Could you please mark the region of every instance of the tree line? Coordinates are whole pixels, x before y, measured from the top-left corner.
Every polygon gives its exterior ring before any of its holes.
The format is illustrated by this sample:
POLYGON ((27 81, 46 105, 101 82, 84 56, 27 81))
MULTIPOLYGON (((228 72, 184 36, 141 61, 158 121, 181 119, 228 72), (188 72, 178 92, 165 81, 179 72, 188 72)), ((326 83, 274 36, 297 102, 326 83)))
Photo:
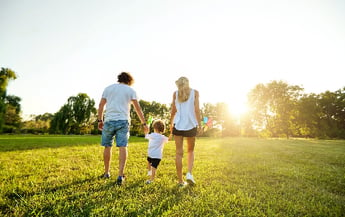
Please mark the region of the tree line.
POLYGON ((248 100, 250 107, 250 111, 244 119, 243 127, 247 132, 251 132, 256 135, 261 135, 269 137, 298 137, 321 138, 336 138, 345 139, 345 87, 334 92, 328 91, 318 94, 313 93, 307 94, 303 92, 303 88, 296 85, 289 85, 281 81, 273 81, 267 84, 259 84, 249 93, 248 100))
MULTIPOLYGON (((328 91, 318 94, 313 93, 307 94, 303 92, 303 88, 297 85, 290 85, 282 81, 272 81, 266 84, 258 84, 248 93, 248 112, 238 117, 233 116, 229 111, 229 105, 222 102, 214 104, 204 103, 201 108, 202 131, 199 136, 245 136, 268 137, 280 137, 329 138, 345 139, 345 87, 334 92, 328 91)), ((20 116, 21 112, 20 97, 12 95, 7 95, 6 89, 10 80, 15 80, 17 76, 15 72, 7 68, 1 68, 0 75, 0 133, 23 133, 46 134, 99 134, 97 127, 95 101, 85 93, 80 93, 76 96, 69 97, 64 105, 54 114, 48 113, 37 115, 32 115, 29 120, 23 121, 20 116)), ((139 102, 145 115, 146 120, 162 119, 169 127, 170 117, 170 105, 140 100, 139 102)), ((142 133, 140 121, 134 110, 131 110, 131 135, 141 135, 142 133)))

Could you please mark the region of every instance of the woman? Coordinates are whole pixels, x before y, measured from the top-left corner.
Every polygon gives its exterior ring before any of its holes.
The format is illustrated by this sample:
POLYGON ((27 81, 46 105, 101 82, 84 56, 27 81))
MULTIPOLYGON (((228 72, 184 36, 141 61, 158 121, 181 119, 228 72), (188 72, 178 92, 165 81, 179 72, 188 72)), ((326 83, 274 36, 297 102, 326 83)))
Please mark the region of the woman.
POLYGON ((183 179, 182 169, 183 149, 183 143, 184 137, 186 137, 188 149, 187 160, 188 167, 188 171, 186 175, 186 179, 189 184, 195 184, 195 181, 193 177, 192 172, 194 161, 194 156, 195 138, 197 134, 198 128, 200 121, 199 96, 199 91, 189 88, 189 80, 185 77, 181 77, 174 83, 176 83, 178 90, 174 92, 171 110, 171 122, 170 131, 174 136, 176 147, 176 158, 175 160, 177 173, 179 184, 182 187, 187 184, 183 179))

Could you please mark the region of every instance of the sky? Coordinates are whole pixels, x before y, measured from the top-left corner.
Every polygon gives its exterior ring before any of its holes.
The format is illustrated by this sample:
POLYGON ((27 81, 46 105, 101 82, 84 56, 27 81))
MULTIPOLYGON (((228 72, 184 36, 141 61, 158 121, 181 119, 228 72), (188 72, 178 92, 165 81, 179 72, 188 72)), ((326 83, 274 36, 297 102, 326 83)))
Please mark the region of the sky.
POLYGON ((321 93, 327 91, 334 91, 345 87, 345 0, 339 0, 163 0, 73 0, 0 0, 0 67, 9 68, 17 72, 18 78, 10 82, 7 91, 9 95, 20 96, 23 116, 57 112, 67 101, 70 96, 75 96, 79 93, 87 93, 98 104, 105 87, 117 81, 117 75, 123 71, 131 72, 136 82, 133 86, 142 100, 169 104, 176 89, 175 82, 181 75, 189 78, 191 87, 200 91, 200 104, 209 103, 226 102, 233 114, 239 114, 245 110, 247 95, 257 84, 280 80, 292 85, 298 85, 304 88, 305 93, 321 93))

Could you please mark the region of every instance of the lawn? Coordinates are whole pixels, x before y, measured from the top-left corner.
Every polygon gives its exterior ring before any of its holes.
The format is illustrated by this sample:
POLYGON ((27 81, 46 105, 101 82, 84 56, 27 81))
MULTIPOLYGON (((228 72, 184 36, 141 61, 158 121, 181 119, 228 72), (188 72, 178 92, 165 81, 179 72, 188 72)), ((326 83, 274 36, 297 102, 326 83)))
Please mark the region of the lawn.
POLYGON ((142 138, 133 137, 130 139, 129 154, 126 170, 127 179, 123 186, 115 186, 118 161, 117 149, 113 149, 112 171, 113 176, 109 179, 99 178, 103 171, 102 147, 99 146, 100 136, 6 136, 2 135, 0 141, 0 216, 345 216, 345 140, 267 139, 245 138, 197 138, 194 174, 197 185, 178 188, 174 160, 174 142, 170 141, 165 147, 163 159, 158 169, 157 180, 152 184, 146 185, 146 159, 147 141, 142 138))

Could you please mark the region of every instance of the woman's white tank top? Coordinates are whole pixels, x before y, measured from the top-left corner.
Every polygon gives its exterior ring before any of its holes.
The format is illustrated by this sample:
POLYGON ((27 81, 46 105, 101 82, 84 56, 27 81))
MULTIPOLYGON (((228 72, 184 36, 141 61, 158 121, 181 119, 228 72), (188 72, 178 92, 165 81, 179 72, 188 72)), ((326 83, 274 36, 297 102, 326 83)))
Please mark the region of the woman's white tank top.
POLYGON ((175 115, 174 120, 175 127, 178 131, 179 130, 185 131, 190 130, 198 126, 198 125, 195 113, 195 107, 194 103, 195 99, 195 92, 192 88, 188 99, 188 100, 184 102, 180 103, 178 100, 178 91, 176 91, 176 95, 175 104, 177 111, 175 115))

